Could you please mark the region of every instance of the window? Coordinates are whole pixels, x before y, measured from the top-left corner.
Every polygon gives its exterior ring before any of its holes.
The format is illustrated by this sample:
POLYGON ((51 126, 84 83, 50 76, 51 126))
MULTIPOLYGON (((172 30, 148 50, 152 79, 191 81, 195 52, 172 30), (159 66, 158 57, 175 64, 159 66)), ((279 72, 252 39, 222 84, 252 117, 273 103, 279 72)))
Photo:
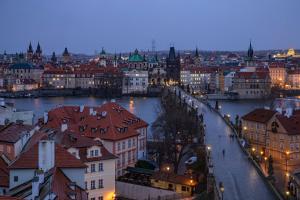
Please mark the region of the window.
POLYGON ((122 144, 122 148, 124 151, 125 147, 125 141, 123 141, 122 144))
POLYGON ((18 176, 14 176, 14 182, 18 182, 18 176))
POLYGON ((99 179, 99 188, 103 188, 103 179, 99 179))
POLYGON ((90 152, 90 156, 93 157, 94 155, 94 150, 91 150, 90 152))
POLYGON ((91 198, 91 200, 95 200, 95 198, 91 198))
POLYGON ((91 183, 91 190, 95 189, 95 180, 92 180, 91 183))
POLYGON ((131 148, 131 139, 129 139, 128 142, 128 148, 131 148))
POLYGON ((118 151, 122 150, 121 149, 121 144, 122 143, 118 142, 118 151))
POLYGON ((132 141, 133 145, 131 146, 135 146, 135 139, 133 137, 132 141))
POLYGON ((184 191, 186 191, 186 186, 182 186, 181 190, 184 191))
POLYGON ((99 163, 99 171, 103 171, 103 163, 99 163))
POLYGON ((91 164, 91 172, 95 172, 95 164, 91 164))
POLYGON ((95 156, 98 156, 99 154, 99 150, 95 150, 95 156))
POLYGON ((85 190, 89 189, 88 188, 87 182, 85 180, 85 190))
POLYGON ((101 197, 98 197, 98 200, 104 200, 103 196, 99 196, 101 197))
POLYGON ((131 160, 131 151, 128 151, 128 162, 132 161, 131 160))

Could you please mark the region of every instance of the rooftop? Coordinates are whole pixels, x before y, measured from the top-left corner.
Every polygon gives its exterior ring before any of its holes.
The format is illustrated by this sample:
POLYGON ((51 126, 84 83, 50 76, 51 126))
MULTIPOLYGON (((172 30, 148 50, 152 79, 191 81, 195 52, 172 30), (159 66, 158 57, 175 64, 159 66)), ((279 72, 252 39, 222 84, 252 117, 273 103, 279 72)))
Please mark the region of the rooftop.
POLYGON ((6 126, 3 127, 0 131, 0 140, 1 142, 14 143, 18 141, 24 132, 28 132, 32 130, 34 127, 30 125, 26 125, 14 123, 11 123, 6 126))
POLYGON ((267 123, 276 113, 276 111, 264 109, 256 109, 247 114, 242 117, 243 120, 252 121, 262 123, 267 123))

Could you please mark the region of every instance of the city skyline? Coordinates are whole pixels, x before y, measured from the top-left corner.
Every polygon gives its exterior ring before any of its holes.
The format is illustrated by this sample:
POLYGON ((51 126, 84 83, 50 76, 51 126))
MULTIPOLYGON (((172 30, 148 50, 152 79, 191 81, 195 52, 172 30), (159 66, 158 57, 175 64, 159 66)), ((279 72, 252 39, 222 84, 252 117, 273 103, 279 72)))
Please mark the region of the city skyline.
POLYGON ((136 49, 148 51, 152 49, 152 40, 156 41, 156 50, 167 50, 172 43, 179 50, 199 48, 201 50, 234 51, 247 50, 251 38, 255 50, 300 48, 300 41, 297 37, 300 33, 300 28, 295 25, 300 17, 300 13, 296 10, 300 5, 300 1, 292 0, 288 3, 279 1, 260 1, 256 0, 243 2, 232 0, 226 2, 206 1, 192 1, 188 2, 170 1, 137 1, 133 0, 120 2, 112 1, 92 1, 88 2, 76 1, 71 4, 67 1, 54 1, 48 2, 28 1, 24 2, 12 1, 1 1, 0 6, 0 17, 2 21, 2 31, 0 41, 2 51, 6 50, 8 53, 25 52, 30 41, 35 48, 39 41, 44 54, 50 55, 54 50, 57 54, 61 54, 66 46, 69 51, 75 53, 93 54, 103 47, 109 52, 128 52, 136 49), (11 12, 12 7, 15 11, 11 12))

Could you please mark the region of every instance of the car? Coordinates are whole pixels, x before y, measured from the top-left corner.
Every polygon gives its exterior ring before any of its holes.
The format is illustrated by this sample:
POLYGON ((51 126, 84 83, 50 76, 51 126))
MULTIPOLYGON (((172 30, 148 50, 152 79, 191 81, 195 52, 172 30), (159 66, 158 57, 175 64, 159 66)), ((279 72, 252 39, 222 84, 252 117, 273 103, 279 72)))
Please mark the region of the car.
POLYGON ((185 160, 185 164, 190 165, 196 162, 197 161, 197 157, 195 156, 190 157, 186 162, 185 160))

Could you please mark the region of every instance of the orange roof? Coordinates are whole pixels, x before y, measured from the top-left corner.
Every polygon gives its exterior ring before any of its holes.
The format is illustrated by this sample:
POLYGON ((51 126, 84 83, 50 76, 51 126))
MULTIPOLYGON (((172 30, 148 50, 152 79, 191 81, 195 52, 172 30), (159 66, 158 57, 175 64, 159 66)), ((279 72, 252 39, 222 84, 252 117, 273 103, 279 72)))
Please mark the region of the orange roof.
POLYGON ((8 164, 4 159, 2 156, 4 156, 4 155, 0 153, 0 187, 9 187, 9 177, 8 164))
POLYGON ((4 127, 0 130, 0 141, 9 143, 13 143, 17 142, 20 138, 24 131, 31 131, 33 128, 34 127, 30 125, 26 125, 20 124, 12 123, 4 127))
MULTIPOLYGON (((9 167, 9 169, 37 169, 38 167, 38 143, 36 143, 33 147, 21 154, 20 155, 9 167)), ((55 143, 55 166, 61 168, 85 168, 86 166, 81 161, 71 154, 65 149, 59 145, 55 143)))
POLYGON ((283 115, 278 115, 276 117, 280 123, 284 128, 287 132, 288 135, 300 135, 300 115, 293 115, 290 117, 289 118, 283 115))
POLYGON ((260 71, 258 72, 238 72, 235 74, 235 78, 253 79, 265 79, 269 77, 269 73, 268 72, 260 71))
POLYGON ((116 103, 109 102, 99 107, 85 107, 81 113, 79 106, 67 106, 59 107, 49 111, 48 116, 48 122, 44 126, 46 127, 60 129, 62 123, 66 123, 68 126, 68 131, 78 133, 84 135, 88 137, 97 138, 95 137, 105 140, 119 140, 127 138, 136 136, 139 134, 136 129, 149 126, 148 124, 116 103), (90 114, 90 110, 92 110, 94 114, 90 114))
POLYGON ((274 115, 275 113, 276 115, 276 111, 264 109, 256 109, 247 114, 242 117, 243 120, 252 121, 262 123, 267 123, 274 115))
POLYGON ((54 168, 53 175, 53 180, 51 184, 51 188, 52 192, 56 194, 57 196, 56 198, 59 200, 70 199, 69 194, 70 194, 74 193, 76 196, 76 200, 87 200, 88 198, 88 196, 86 192, 81 188, 77 185, 75 185, 75 190, 72 190, 69 185, 73 183, 72 182, 59 168, 54 168))

